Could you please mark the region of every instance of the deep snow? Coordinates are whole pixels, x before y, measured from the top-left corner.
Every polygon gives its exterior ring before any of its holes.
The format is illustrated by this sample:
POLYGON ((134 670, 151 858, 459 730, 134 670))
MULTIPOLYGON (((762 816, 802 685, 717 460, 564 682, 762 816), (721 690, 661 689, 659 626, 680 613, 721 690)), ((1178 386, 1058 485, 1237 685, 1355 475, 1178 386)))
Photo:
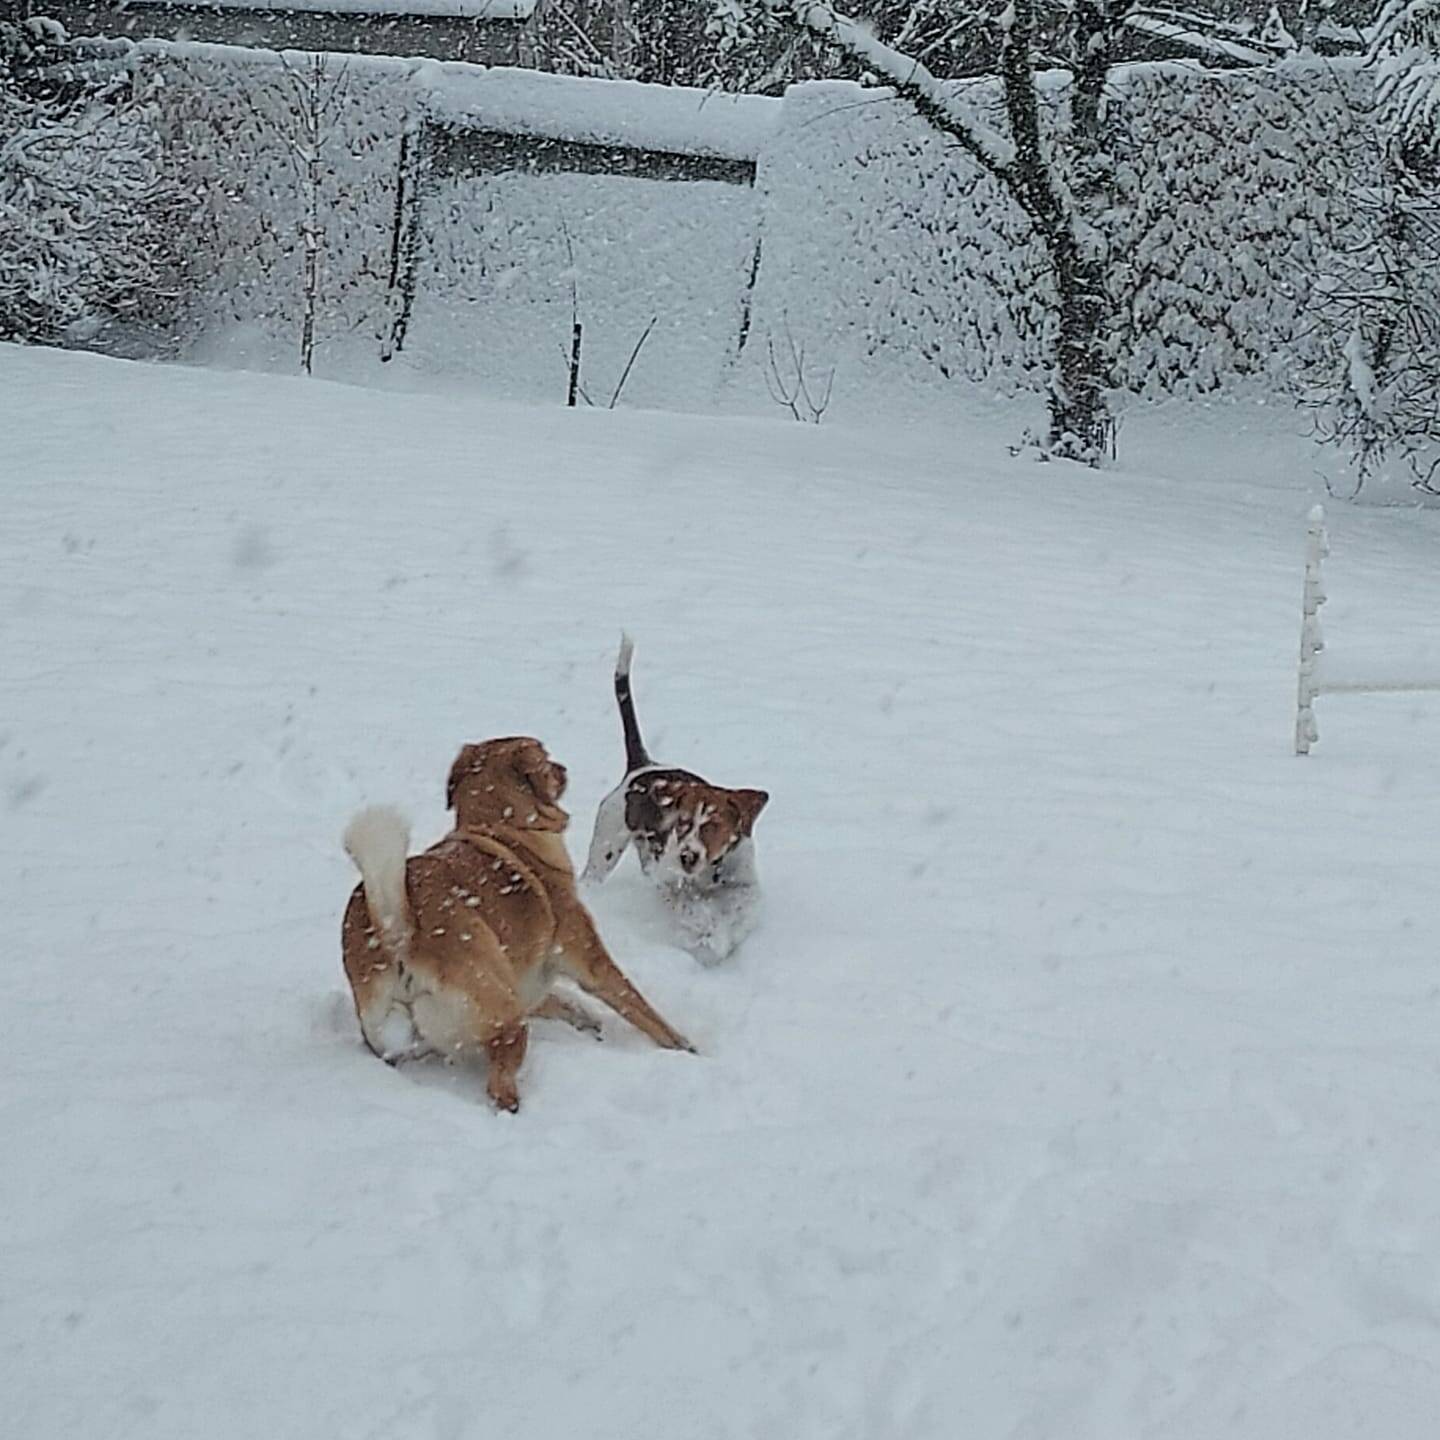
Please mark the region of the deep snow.
MULTIPOLYGON (((1310 456, 1238 412, 1169 412, 1130 433, 1132 469, 1099 475, 1008 458, 1009 416, 864 428, 541 409, 0 348, 9 431, 0 540, 0 806, 7 920, 0 1143, 0 1408, 6 1432, 40 1439, 414 1437, 1150 1440, 1429 1440, 1440 1414, 1440 1204, 1435 1183, 1440 1047, 1436 882, 1440 697, 1322 698, 1316 754, 1289 754, 1310 456), (733 963, 706 971, 670 945, 630 863, 596 897, 596 914, 620 961, 704 1055, 661 1054, 614 1022, 604 1044, 537 1024, 517 1119, 492 1116, 473 1075, 385 1069, 361 1049, 339 972, 338 917, 353 879, 337 837, 359 803, 400 802, 423 840, 439 833, 444 772, 461 740, 531 730, 572 768, 573 854, 623 763, 608 677, 621 625, 635 631, 637 704, 655 753, 774 795, 757 831, 767 918, 733 963)), ((1332 508, 1327 629, 1334 650, 1425 638, 1440 602, 1436 515, 1332 508)))

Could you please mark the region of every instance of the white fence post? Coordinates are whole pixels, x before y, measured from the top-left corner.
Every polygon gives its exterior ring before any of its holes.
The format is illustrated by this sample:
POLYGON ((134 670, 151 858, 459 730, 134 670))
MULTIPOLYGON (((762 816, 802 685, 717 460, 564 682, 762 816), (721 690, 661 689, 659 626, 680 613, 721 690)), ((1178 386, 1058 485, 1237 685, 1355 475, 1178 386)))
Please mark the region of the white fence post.
POLYGON ((1329 551, 1323 506, 1316 505, 1309 513, 1307 531, 1295 733, 1295 754, 1306 755, 1319 736, 1312 705, 1318 690, 1316 673, 1317 655, 1325 647, 1318 612, 1326 599, 1321 562, 1329 551))
POLYGON ((1440 670, 1433 652, 1398 658, 1392 657, 1356 667, 1351 661, 1337 667, 1334 660, 1321 657, 1326 648, 1317 611, 1327 600, 1321 562, 1330 552, 1323 508, 1316 506, 1310 511, 1308 519, 1295 730, 1295 754, 1306 755, 1319 738, 1313 705, 1321 694, 1440 693, 1440 670))

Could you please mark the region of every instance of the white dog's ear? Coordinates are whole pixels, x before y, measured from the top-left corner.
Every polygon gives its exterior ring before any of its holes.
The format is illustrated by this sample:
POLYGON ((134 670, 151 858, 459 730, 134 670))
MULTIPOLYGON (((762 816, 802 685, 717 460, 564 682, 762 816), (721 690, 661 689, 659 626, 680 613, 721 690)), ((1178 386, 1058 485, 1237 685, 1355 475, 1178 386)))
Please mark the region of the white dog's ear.
POLYGON ((585 883, 600 883, 615 869, 633 839, 625 821, 626 801, 625 788, 623 784, 602 800, 597 813, 596 822, 586 866, 581 878, 585 883))
POLYGON ((741 833, 747 836, 751 834, 755 823, 770 798, 767 791, 755 789, 742 789, 731 792, 739 814, 741 833))

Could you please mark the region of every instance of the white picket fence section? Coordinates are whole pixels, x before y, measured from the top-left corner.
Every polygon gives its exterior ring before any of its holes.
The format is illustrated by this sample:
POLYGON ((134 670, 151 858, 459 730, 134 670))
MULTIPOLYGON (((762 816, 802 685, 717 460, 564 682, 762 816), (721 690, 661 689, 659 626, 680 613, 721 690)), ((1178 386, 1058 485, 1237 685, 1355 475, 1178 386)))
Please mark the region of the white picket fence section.
POLYGON ((1327 600, 1322 562, 1331 553, 1323 508, 1317 504, 1308 514, 1295 733, 1295 754, 1306 755, 1319 738, 1313 702, 1322 694, 1349 693, 1401 693, 1440 692, 1440 670, 1431 669, 1432 679, 1414 672, 1438 665, 1434 657, 1422 657, 1417 660, 1381 663, 1373 668, 1346 666, 1342 671, 1321 655, 1326 649, 1318 611, 1327 600))

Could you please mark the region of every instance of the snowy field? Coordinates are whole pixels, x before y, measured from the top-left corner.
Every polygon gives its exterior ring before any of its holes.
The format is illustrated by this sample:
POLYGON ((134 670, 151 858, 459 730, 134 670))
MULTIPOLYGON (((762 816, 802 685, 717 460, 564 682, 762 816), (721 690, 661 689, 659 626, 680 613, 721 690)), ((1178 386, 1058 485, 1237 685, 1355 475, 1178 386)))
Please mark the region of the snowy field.
MULTIPOLYGON (((1246 413, 1170 411, 1129 428, 1126 468, 1101 475, 1009 459, 1010 414, 881 427, 550 410, 0 348, 9 429, 0 544, 0 808, 7 917, 0 1114, 0 1431, 32 1440, 489 1440, 1000 1440, 1432 1440, 1440 1426, 1440 886, 1440 696, 1323 699, 1315 755, 1290 755, 1304 514, 1316 497, 1312 453, 1246 413), (608 675, 621 625, 636 633, 638 709, 658 755, 775 796, 757 829, 768 916, 731 966, 705 972, 672 946, 630 862, 594 902, 614 954, 703 1055, 663 1054, 609 1021, 604 1045, 537 1023, 515 1119, 490 1113, 476 1075, 383 1067, 361 1049, 339 967, 338 918, 353 880, 337 836, 357 804, 399 801, 425 841, 441 832, 444 772, 461 740, 533 731, 572 769, 573 852, 622 763, 608 675)), ((1331 646, 1424 641, 1440 608, 1440 516, 1331 506, 1331 646)))

